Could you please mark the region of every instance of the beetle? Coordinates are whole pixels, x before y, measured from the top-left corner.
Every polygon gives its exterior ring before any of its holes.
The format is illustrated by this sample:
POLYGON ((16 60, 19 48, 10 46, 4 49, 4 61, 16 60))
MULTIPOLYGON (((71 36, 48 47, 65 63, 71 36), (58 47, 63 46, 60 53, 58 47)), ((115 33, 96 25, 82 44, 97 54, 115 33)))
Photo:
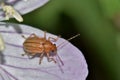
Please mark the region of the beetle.
POLYGON ((55 42, 58 40, 59 36, 56 38, 48 37, 48 39, 46 39, 46 33, 44 30, 44 37, 39 37, 35 34, 34 33, 32 34, 27 38, 23 35, 22 36, 25 40, 23 43, 23 48, 25 53, 23 54, 22 55, 22 56, 26 55, 30 58, 33 58, 37 56, 40 57, 39 64, 41 64, 41 62, 44 56, 47 57, 48 62, 54 61, 52 62, 56 63, 56 61, 53 57, 57 54, 57 48, 55 43, 54 45, 51 41, 51 40, 55 42))
MULTIPOLYGON (((40 57, 39 64, 41 64, 41 62, 43 58, 43 57, 47 57, 48 62, 54 61, 52 62, 56 63, 56 59, 55 61, 54 56, 56 56, 57 55, 62 65, 64 65, 64 63, 63 62, 57 54, 57 48, 62 44, 65 42, 67 41, 65 41, 63 42, 57 46, 55 45, 57 44, 53 44, 52 41, 55 42, 59 39, 60 36, 55 37, 57 38, 50 37, 49 36, 47 40, 46 35, 46 31, 44 31, 44 37, 40 37, 33 33, 34 34, 31 34, 27 39, 23 34, 22 36, 25 40, 23 43, 23 48, 25 52, 25 54, 22 54, 22 56, 27 55, 30 59, 36 57, 36 56, 40 57)), ((74 38, 80 35, 81 34, 78 34, 66 40, 69 41, 74 38)))

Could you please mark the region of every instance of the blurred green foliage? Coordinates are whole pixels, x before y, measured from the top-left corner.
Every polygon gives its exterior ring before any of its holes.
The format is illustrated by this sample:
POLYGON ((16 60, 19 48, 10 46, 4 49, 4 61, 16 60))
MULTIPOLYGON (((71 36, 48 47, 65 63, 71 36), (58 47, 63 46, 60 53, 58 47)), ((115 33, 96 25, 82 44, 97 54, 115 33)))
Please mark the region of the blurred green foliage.
POLYGON ((77 39, 72 40, 72 43, 78 47, 83 53, 84 54, 88 64, 89 68, 89 75, 87 79, 88 80, 120 80, 120 33, 117 29, 115 24, 113 24, 113 20, 112 20, 115 14, 116 13, 120 11, 120 1, 118 0, 71 0, 51 0, 49 3, 42 7, 34 11, 33 12, 23 16, 24 17, 24 21, 23 24, 34 26, 43 30, 45 30, 51 33, 58 34, 62 35, 62 37, 66 38, 66 39, 78 33, 80 33, 81 34, 80 39, 76 38, 77 39))

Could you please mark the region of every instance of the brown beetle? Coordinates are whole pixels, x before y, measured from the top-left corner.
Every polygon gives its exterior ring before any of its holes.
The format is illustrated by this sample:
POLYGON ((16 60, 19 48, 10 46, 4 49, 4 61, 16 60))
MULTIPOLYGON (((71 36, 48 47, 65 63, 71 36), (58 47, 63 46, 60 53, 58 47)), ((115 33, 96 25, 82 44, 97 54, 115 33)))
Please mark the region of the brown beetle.
MULTIPOLYGON (((40 57, 39 64, 41 64, 41 62, 44 56, 46 56, 48 60, 48 62, 53 61, 54 61, 55 64, 56 62, 56 61, 53 57, 57 55, 62 65, 64 65, 62 61, 58 55, 57 54, 57 49, 61 44, 65 43, 63 42, 59 45, 57 46, 51 42, 51 40, 55 42, 58 40, 59 36, 56 38, 48 37, 50 38, 46 39, 46 32, 44 32, 44 37, 39 37, 35 34, 31 34, 28 38, 25 38, 22 34, 22 37, 26 39, 23 44, 23 48, 25 52, 26 53, 21 55, 23 56, 26 55, 30 58, 33 58, 37 56, 40 57)), ((80 35, 81 34, 78 34, 68 39, 67 40, 69 41, 74 38, 80 35)))
POLYGON ((52 39, 55 43, 57 41, 59 37, 55 38, 49 37, 50 38, 46 39, 46 32, 44 32, 44 37, 39 37, 35 34, 31 34, 28 38, 25 38, 22 34, 22 37, 26 39, 23 44, 23 48, 25 52, 26 53, 21 55, 23 56, 26 55, 30 58, 35 58, 33 57, 39 56, 40 57, 39 64, 41 64, 41 62, 44 56, 46 56, 48 60, 48 62, 53 61, 54 61, 55 64, 56 62, 57 61, 53 58, 57 53, 57 49, 56 45, 51 42, 52 39))

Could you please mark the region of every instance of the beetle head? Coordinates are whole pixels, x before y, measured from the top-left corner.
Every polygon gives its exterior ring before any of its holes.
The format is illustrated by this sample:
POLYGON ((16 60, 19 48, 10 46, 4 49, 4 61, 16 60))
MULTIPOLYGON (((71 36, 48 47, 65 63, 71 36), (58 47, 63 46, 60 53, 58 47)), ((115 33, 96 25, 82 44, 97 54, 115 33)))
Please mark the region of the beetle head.
POLYGON ((52 47, 51 51, 50 52, 50 56, 55 56, 57 54, 57 50, 56 45, 55 43, 52 47))
POLYGON ((58 53, 57 52, 56 50, 52 50, 51 52, 50 50, 50 56, 54 56, 58 53))

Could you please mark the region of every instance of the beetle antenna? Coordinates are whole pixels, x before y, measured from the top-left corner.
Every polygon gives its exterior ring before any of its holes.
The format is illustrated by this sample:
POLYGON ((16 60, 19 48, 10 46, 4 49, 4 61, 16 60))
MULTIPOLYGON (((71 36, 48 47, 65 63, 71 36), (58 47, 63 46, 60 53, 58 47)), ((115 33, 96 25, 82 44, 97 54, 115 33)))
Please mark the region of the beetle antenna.
MULTIPOLYGON (((59 59, 60 62, 63 66, 64 64, 59 55, 57 53, 56 57, 57 61, 59 59)), ((69 39, 66 40, 69 41, 79 36, 81 34, 78 34, 74 36, 69 38, 69 39)), ((64 73, 63 69, 62 69, 60 64, 59 63, 58 61, 58 65, 62 73, 64 73)), ((59 47, 67 41, 64 41, 58 45, 57 48, 59 47)))
POLYGON ((76 35, 66 40, 68 40, 69 41, 81 35, 79 34, 76 35))
MULTIPOLYGON (((81 35, 79 34, 76 35, 67 39, 67 41, 69 41, 81 35)), ((62 44, 66 42, 65 40, 64 42, 60 43, 57 47, 61 46, 62 44)))

